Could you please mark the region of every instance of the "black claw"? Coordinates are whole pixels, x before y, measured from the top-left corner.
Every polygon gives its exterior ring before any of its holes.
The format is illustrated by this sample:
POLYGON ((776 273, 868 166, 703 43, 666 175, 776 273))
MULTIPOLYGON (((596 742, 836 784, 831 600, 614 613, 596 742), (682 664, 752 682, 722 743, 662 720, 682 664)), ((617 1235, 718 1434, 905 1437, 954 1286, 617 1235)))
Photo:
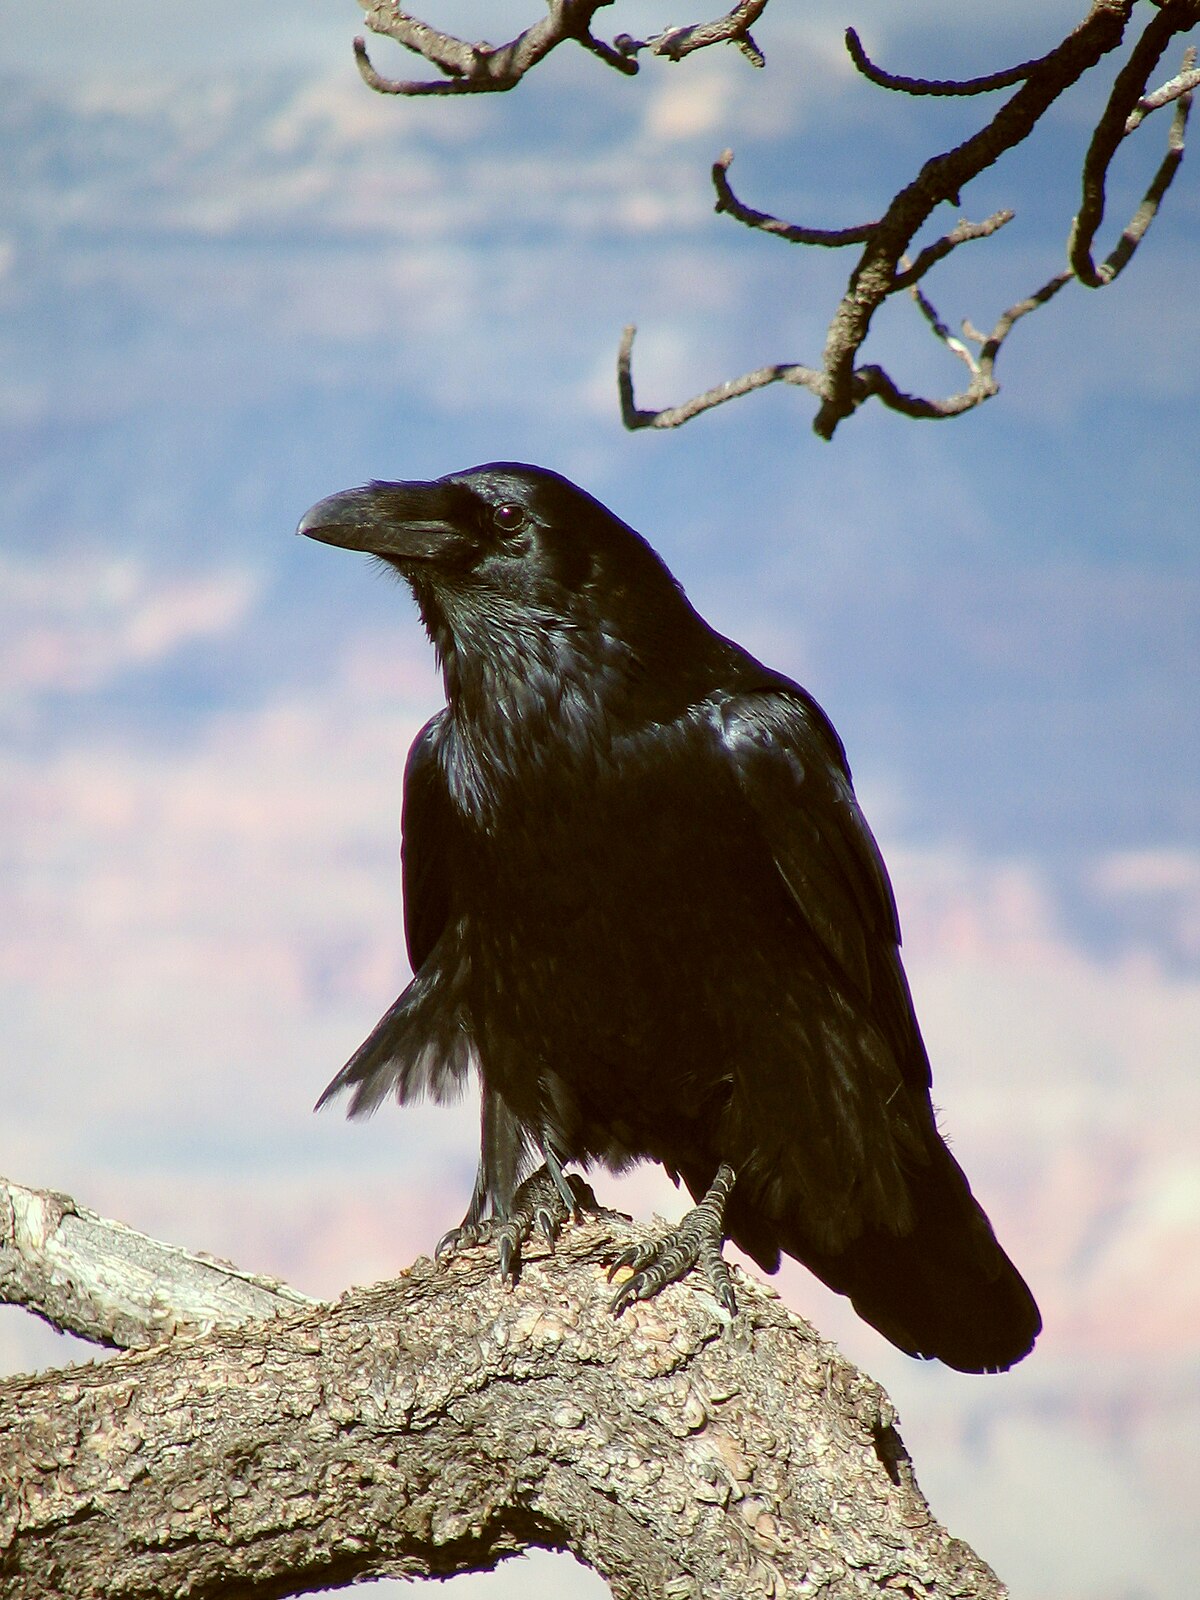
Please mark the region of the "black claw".
POLYGON ((515 1282, 514 1257, 520 1248, 514 1230, 510 1223, 500 1232, 498 1248, 500 1279, 510 1283, 515 1282))
POLYGON ((652 1297, 668 1284, 680 1280, 696 1265, 706 1278, 710 1291, 731 1317, 736 1313, 736 1302, 729 1270, 722 1256, 724 1208, 736 1177, 732 1168, 722 1164, 706 1197, 683 1218, 679 1225, 648 1245, 627 1247, 614 1261, 608 1273, 609 1281, 623 1268, 632 1268, 632 1275, 618 1290, 609 1305, 614 1316, 620 1316, 631 1303, 652 1297))
POLYGON ((450 1230, 435 1244, 434 1259, 437 1263, 453 1251, 460 1248, 469 1248, 480 1242, 483 1236, 483 1229, 477 1224, 465 1224, 450 1230))
POLYGON ((627 1267, 634 1267, 641 1252, 641 1247, 635 1246, 629 1246, 619 1254, 609 1267, 607 1278, 611 1284, 617 1272, 627 1267))
POLYGON ((465 1219, 462 1225, 444 1235, 435 1248, 434 1257, 439 1262, 453 1249, 496 1240, 499 1269, 502 1280, 512 1285, 519 1277, 522 1248, 537 1230, 552 1248, 566 1221, 586 1211, 596 1213, 600 1211, 590 1188, 581 1177, 554 1173, 547 1165, 531 1175, 515 1192, 507 1218, 491 1217, 476 1221, 465 1219))
POLYGON ((648 1288, 649 1280, 645 1272, 637 1272, 621 1286, 610 1302, 610 1309, 614 1317, 619 1317, 632 1304, 651 1295, 656 1290, 648 1288))
POLYGON ((556 1241, 561 1230, 562 1219, 544 1205, 539 1205, 535 1212, 535 1220, 537 1227, 547 1242, 552 1247, 556 1241))

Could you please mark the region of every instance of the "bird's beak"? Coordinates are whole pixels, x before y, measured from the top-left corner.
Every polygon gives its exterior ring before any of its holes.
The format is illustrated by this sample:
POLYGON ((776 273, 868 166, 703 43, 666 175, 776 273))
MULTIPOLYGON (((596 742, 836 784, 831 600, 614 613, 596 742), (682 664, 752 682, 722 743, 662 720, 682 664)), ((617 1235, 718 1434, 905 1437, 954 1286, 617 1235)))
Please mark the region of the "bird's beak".
POLYGON ((441 560, 453 552, 462 539, 461 527, 454 521, 455 498, 446 484, 418 482, 376 483, 335 494, 317 503, 302 517, 296 532, 329 544, 377 555, 399 562, 441 560))

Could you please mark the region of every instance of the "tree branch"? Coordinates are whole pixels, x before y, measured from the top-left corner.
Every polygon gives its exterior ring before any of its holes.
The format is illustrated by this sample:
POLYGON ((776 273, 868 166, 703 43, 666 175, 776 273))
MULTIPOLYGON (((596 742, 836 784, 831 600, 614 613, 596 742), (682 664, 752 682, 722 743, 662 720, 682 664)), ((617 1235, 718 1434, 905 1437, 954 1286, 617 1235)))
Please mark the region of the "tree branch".
POLYGON ((748 32, 765 9, 768 0, 739 0, 727 14, 709 22, 668 28, 661 34, 644 41, 638 41, 623 33, 613 42, 620 50, 632 52, 644 50, 677 62, 694 51, 724 42, 734 42, 755 67, 765 66, 764 57, 748 32))
POLYGON ((1185 53, 1185 67, 1180 73, 1152 93, 1142 97, 1127 120, 1126 131, 1133 132, 1143 119, 1153 111, 1175 101, 1200 86, 1200 72, 1191 65, 1195 60, 1196 52, 1192 46, 1185 53))
POLYGON ((1082 171, 1082 205, 1073 225, 1068 246, 1068 258, 1074 275, 1087 287, 1103 287, 1109 280, 1097 270, 1090 250, 1104 213, 1107 172, 1117 149, 1128 133, 1128 122, 1137 107, 1150 76, 1175 34, 1195 25, 1200 16, 1195 0, 1167 0, 1149 24, 1115 81, 1110 98, 1093 135, 1082 171))
POLYGON ((1010 210, 1000 210, 977 224, 963 219, 955 228, 921 251, 914 262, 908 265, 906 257, 902 257, 893 284, 894 290, 916 286, 930 268, 962 243, 991 236, 1014 218, 1015 213, 1010 210))
POLYGON ((886 72, 871 61, 866 54, 857 31, 851 27, 846 30, 844 38, 847 50, 856 69, 870 81, 878 86, 916 96, 972 96, 998 90, 1024 81, 1049 58, 1043 57, 991 74, 967 80, 928 80, 886 72))
POLYGON ((119 1222, 103 1219, 63 1194, 29 1189, 0 1177, 0 1302, 23 1305, 58 1329, 101 1345, 124 1349, 147 1347, 179 1333, 199 1332, 292 1311, 314 1302, 276 1280, 246 1272, 228 1263, 155 1240, 119 1222))
POLYGON ((717 197, 714 209, 718 214, 725 213, 749 227, 760 230, 794 243, 834 247, 866 242, 878 226, 878 221, 837 230, 815 229, 785 222, 771 215, 745 206, 733 192, 728 180, 728 169, 734 158, 733 150, 726 149, 714 162, 711 174, 717 197))
POLYGON ((492 1250, 463 1251, 441 1268, 422 1258, 398 1280, 266 1321, 222 1327, 103 1363, 0 1384, 0 1596, 5 1600, 161 1600, 166 1595, 233 1593, 255 1600, 376 1576, 441 1576, 485 1568, 531 1545, 572 1550, 624 1597, 821 1593, 837 1600, 877 1600, 881 1591, 1004 1600, 993 1572, 934 1521, 919 1491, 887 1397, 757 1282, 738 1274, 739 1316, 724 1330, 708 1292, 690 1281, 613 1319, 603 1264, 646 1231, 608 1218, 568 1228, 552 1255, 533 1245, 515 1291, 499 1285, 492 1250))
POLYGON ((823 392, 824 375, 820 370, 793 364, 780 364, 765 367, 723 383, 679 405, 658 410, 645 410, 636 405, 631 366, 633 342, 637 331, 635 325, 628 325, 623 332, 618 354, 618 388, 623 422, 627 429, 654 428, 662 429, 676 427, 705 411, 757 389, 779 382, 806 387, 818 395, 823 392))
MULTIPOLYGON (((1015 87, 1016 91, 985 125, 958 145, 927 160, 876 221, 835 230, 798 224, 744 204, 728 182, 733 151, 723 151, 712 167, 716 211, 786 242, 817 247, 864 247, 828 327, 820 366, 778 361, 717 384, 681 404, 648 410, 635 404, 631 366, 632 329, 625 330, 617 360, 621 418, 629 429, 674 427, 733 398, 779 382, 806 389, 820 400, 813 428, 825 440, 865 401, 873 398, 910 417, 943 418, 960 414, 1000 392, 993 373, 997 353, 1017 320, 1051 299, 1072 275, 1089 287, 1103 287, 1127 264, 1156 212, 1183 155, 1183 132, 1191 93, 1200 83, 1193 52, 1186 54, 1183 71, 1151 93, 1145 87, 1171 38, 1200 23, 1200 0, 1155 0, 1156 9, 1115 80, 1082 167, 1082 202, 1067 246, 1072 271, 1010 307, 990 336, 968 334, 982 345, 978 357, 949 332, 921 286, 928 273, 962 243, 992 235, 1015 216, 1007 207, 978 224, 963 219, 929 244, 913 249, 919 234, 938 205, 959 205, 963 188, 1027 138, 1056 100, 1120 46, 1138 0, 1090 0, 1086 14, 1068 36, 1045 54, 1000 71, 964 80, 927 79, 888 72, 870 60, 855 29, 846 30, 845 44, 856 70, 877 86, 915 96, 971 97, 1015 87), (906 290, 948 351, 970 367, 968 388, 944 399, 909 395, 879 365, 858 363, 876 311, 890 296, 906 290), (1173 123, 1168 152, 1139 210, 1114 252, 1097 268, 1091 250, 1104 214, 1106 175, 1119 144, 1153 111, 1173 101, 1184 111, 1173 123)), ((374 71, 361 39, 354 44, 363 78, 378 92, 409 95, 506 91, 562 41, 573 39, 625 74, 636 74, 640 52, 676 60, 714 43, 733 42, 760 66, 763 59, 749 32, 768 0, 740 0, 714 21, 671 27, 648 40, 621 33, 609 44, 590 33, 595 13, 615 0, 548 0, 548 15, 500 48, 440 33, 402 11, 394 0, 359 0, 372 30, 392 38, 436 67, 444 76, 434 81, 387 80, 374 71)))
POLYGON ((736 44, 755 66, 763 66, 763 58, 749 31, 769 0, 739 0, 727 14, 708 22, 670 28, 644 41, 623 33, 610 44, 592 35, 591 25, 596 12, 613 4, 616 0, 548 0, 548 13, 503 46, 469 41, 440 31, 403 11, 394 0, 359 0, 368 28, 421 56, 444 75, 439 80, 386 79, 373 67, 363 38, 354 39, 355 60, 365 83, 378 93, 406 96, 442 95, 512 90, 522 77, 560 44, 573 41, 625 75, 636 75, 640 51, 678 62, 695 51, 728 41, 736 44))
POLYGON ((957 202, 964 185, 1027 137, 1052 103, 1121 42, 1134 0, 1094 0, 1085 19, 1060 45, 1041 57, 996 74, 960 82, 914 79, 886 73, 869 61, 854 30, 847 32, 847 46, 856 65, 873 83, 912 94, 975 95, 1020 83, 1020 89, 987 124, 955 149, 929 159, 876 222, 838 231, 796 225, 743 204, 727 181, 733 152, 725 150, 712 169, 717 211, 788 242, 819 246, 866 245, 828 330, 821 367, 776 363, 715 386, 679 405, 649 411, 634 404, 631 365, 632 330, 625 330, 617 360, 622 419, 627 428, 671 427, 749 391, 782 381, 806 388, 821 400, 813 428, 824 439, 868 398, 911 417, 937 420, 961 414, 1000 392, 993 366, 1006 335, 1020 318, 1049 301, 1072 276, 1096 288, 1112 281, 1128 262, 1150 224, 1182 158, 1191 90, 1200 82, 1193 50, 1185 53, 1183 72, 1149 96, 1143 91, 1170 38, 1200 20, 1197 0, 1165 0, 1118 75, 1083 168, 1084 203, 1072 231, 1071 270, 1008 309, 990 336, 967 334, 982 346, 977 356, 950 332, 923 291, 922 281, 933 267, 962 243, 992 235, 1015 216, 1006 208, 977 224, 964 220, 909 258, 910 244, 938 204, 957 202), (907 394, 879 365, 856 365, 875 312, 888 296, 907 289, 935 334, 970 371, 970 381, 961 393, 938 399, 907 394), (1167 154, 1120 243, 1098 269, 1091 260, 1090 246, 1103 215, 1105 176, 1117 145, 1153 108, 1177 101, 1167 154))

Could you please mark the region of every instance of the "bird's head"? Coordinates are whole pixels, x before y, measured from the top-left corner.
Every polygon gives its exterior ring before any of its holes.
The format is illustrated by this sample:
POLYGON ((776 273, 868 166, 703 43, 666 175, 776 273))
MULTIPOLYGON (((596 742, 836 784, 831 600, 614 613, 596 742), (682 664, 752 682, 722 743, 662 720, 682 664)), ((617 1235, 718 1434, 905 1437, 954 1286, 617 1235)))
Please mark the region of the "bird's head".
POLYGON ((429 482, 376 482, 323 499, 304 515, 297 531, 323 542, 369 553, 396 570, 410 585, 442 662, 452 700, 460 683, 482 679, 492 689, 513 677, 527 681, 538 674, 645 677, 662 659, 709 632, 666 567, 643 538, 572 482, 546 469, 515 463, 492 463, 429 482))

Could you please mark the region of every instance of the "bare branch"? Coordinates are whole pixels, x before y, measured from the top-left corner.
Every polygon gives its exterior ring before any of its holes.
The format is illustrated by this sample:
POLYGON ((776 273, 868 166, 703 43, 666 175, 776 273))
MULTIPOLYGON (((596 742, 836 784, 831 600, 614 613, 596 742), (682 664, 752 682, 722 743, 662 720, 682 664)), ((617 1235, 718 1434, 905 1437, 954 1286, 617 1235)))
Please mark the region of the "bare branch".
POLYGON ((1127 123, 1144 91, 1149 77, 1175 34, 1193 27, 1200 18, 1195 0, 1167 0, 1148 25, 1116 79, 1105 110, 1095 130, 1082 171, 1082 203, 1072 229, 1067 256, 1076 278, 1087 287, 1101 287, 1110 280, 1097 270, 1090 249, 1104 215, 1106 174, 1116 151, 1128 131, 1127 123))
MULTIPOLYGON (((951 333, 918 285, 929 270, 961 243, 991 235, 1013 218, 1010 210, 998 212, 981 223, 962 222, 909 261, 908 243, 936 203, 956 197, 960 186, 1026 136, 1055 97, 1119 42, 1129 6, 1097 0, 1084 22, 1062 45, 1035 63, 957 88, 976 93, 1019 77, 1025 85, 985 128, 954 150, 927 163, 916 181, 896 197, 882 220, 860 229, 833 231, 802 228, 742 205, 726 179, 732 153, 726 151, 712 168, 718 210, 790 242, 827 245, 864 241, 867 247, 828 334, 823 370, 794 364, 773 364, 722 384, 679 405, 652 412, 638 409, 633 400, 630 330, 623 340, 618 365, 622 415, 627 428, 675 426, 736 396, 778 381, 806 387, 823 401, 814 425, 819 435, 830 437, 838 421, 870 397, 912 418, 943 418, 958 415, 999 393, 993 367, 1005 338, 1017 321, 1050 300, 1074 274, 1061 274, 1006 312, 988 337, 970 333, 982 347, 977 357, 951 333), (873 311, 888 295, 907 288, 938 338, 967 366, 971 377, 964 391, 941 400, 909 395, 879 366, 852 363, 865 338, 873 311)), ((1142 38, 1117 81, 1085 170, 1085 193, 1101 199, 1091 224, 1093 234, 1103 210, 1103 177, 1112 154, 1104 139, 1124 137, 1131 110, 1170 37, 1195 16, 1195 5, 1170 0, 1142 38)), ((1149 226, 1181 160, 1195 52, 1185 55, 1184 70, 1168 89, 1178 101, 1167 154, 1137 213, 1109 258, 1093 273, 1097 283, 1108 283, 1124 268, 1149 226)), ((912 80, 889 78, 887 87, 907 87, 912 80)))
POLYGON ((705 23, 670 28, 646 41, 622 34, 610 44, 592 35, 591 24, 596 12, 613 4, 615 0, 548 0, 547 14, 506 44, 497 47, 483 41, 473 43, 435 29, 402 10, 394 0, 359 0, 368 28, 419 55, 445 75, 440 80, 387 79, 373 66, 363 38, 354 39, 355 59, 364 82, 378 93, 405 96, 442 95, 507 91, 562 42, 575 42, 626 76, 638 73, 637 53, 645 51, 675 62, 713 44, 734 42, 755 66, 763 66, 763 57, 748 31, 764 10, 768 0, 739 0, 727 14, 705 23))
POLYGON ((998 90, 1024 81, 1049 58, 1044 56, 999 72, 967 80, 927 80, 888 73, 874 64, 867 56, 856 30, 851 27, 845 31, 845 45, 854 65, 860 73, 878 86, 916 96, 971 96, 998 90))
POLYGON ((443 79, 407 81, 382 78, 371 65, 363 39, 355 39, 355 57, 365 82, 378 92, 405 96, 510 91, 523 75, 567 39, 585 44, 622 72, 636 72, 638 66, 619 52, 602 50, 589 33, 593 13, 613 0, 550 0, 546 15, 505 45, 495 47, 485 42, 473 43, 436 30, 400 9, 392 0, 359 0, 370 31, 390 38, 424 58, 448 76, 443 79))
MULTIPOLYGON (((1120 45, 1138 0, 1090 0, 1085 16, 1062 42, 1043 55, 1002 71, 965 80, 921 79, 887 72, 869 59, 854 28, 846 31, 846 45, 856 69, 871 82, 891 90, 919 96, 975 96, 1008 88, 1017 90, 983 126, 957 146, 928 160, 874 222, 839 229, 811 228, 747 206, 734 193, 728 176, 733 154, 724 150, 712 167, 716 212, 787 242, 818 247, 864 247, 828 328, 820 367, 776 362, 717 385, 679 405, 650 411, 635 404, 631 368, 632 328, 622 338, 618 361, 621 414, 627 428, 671 428, 743 394, 781 382, 807 389, 821 401, 812 425, 820 437, 831 438, 840 422, 870 397, 911 417, 955 416, 999 392, 992 368, 1003 342, 1017 321, 1055 296, 1072 275, 1093 288, 1111 281, 1127 264, 1154 217, 1181 159, 1191 91, 1200 86, 1194 50, 1185 53, 1183 71, 1151 93, 1145 87, 1170 38, 1200 23, 1200 0, 1155 0, 1156 10, 1116 79, 1082 167, 1083 198, 1068 247, 1072 273, 1054 278, 1005 313, 989 336, 969 334, 981 347, 976 357, 948 329, 919 285, 931 270, 962 243, 991 236, 1015 215, 1008 207, 977 223, 964 220, 912 255, 913 242, 939 204, 955 204, 966 185, 1028 137, 1053 103, 1120 45), (938 400, 908 394, 879 366, 857 364, 875 313, 889 296, 907 290, 946 349, 969 365, 970 381, 961 393, 938 400), (1117 246, 1097 268, 1091 245, 1104 216, 1106 175, 1118 145, 1153 109, 1176 103, 1167 156, 1117 246)), ((548 15, 505 45, 473 44, 435 31, 386 0, 360 0, 370 26, 430 61, 445 76, 437 82, 413 83, 380 79, 359 40, 355 47, 365 80, 383 93, 446 94, 506 90, 559 43, 572 38, 624 73, 636 73, 640 52, 676 60, 714 43, 732 42, 762 62, 749 32, 768 0, 741 0, 711 22, 672 27, 647 40, 620 33, 610 45, 589 33, 594 14, 613 0, 547 0, 548 15)))
POLYGON ((764 57, 748 32, 765 9, 768 0, 740 0, 727 14, 710 22, 668 28, 661 34, 645 41, 638 41, 623 33, 614 42, 618 48, 632 52, 644 50, 677 62, 694 51, 724 42, 734 42, 757 68, 765 65, 764 57))
POLYGON ((903 392, 882 368, 871 363, 854 370, 855 403, 860 404, 868 398, 876 398, 889 408, 916 420, 940 420, 959 415, 975 406, 996 391, 981 381, 959 394, 940 400, 932 400, 903 392))
POLYGON ((1127 120, 1125 132, 1132 133, 1143 119, 1153 111, 1173 102, 1200 86, 1200 70, 1193 69, 1196 53, 1194 47, 1189 47, 1185 54, 1185 67, 1178 75, 1150 94, 1142 97, 1127 120))
POLYGON ((795 243, 835 247, 865 242, 870 238, 878 222, 837 230, 814 229, 784 222, 770 215, 747 207, 734 195, 727 178, 728 169, 734 159, 732 150, 727 149, 713 162, 712 179, 717 196, 715 212, 728 214, 748 226, 795 243))
POLYGON ((637 328, 630 324, 623 331, 618 354, 618 387, 623 424, 631 431, 647 428, 663 429, 677 427, 703 412, 742 395, 778 382, 806 387, 816 394, 821 395, 824 377, 820 370, 792 364, 779 364, 766 367, 725 382, 679 405, 655 411, 642 409, 636 406, 631 368, 632 348, 637 328))
POLYGON ((948 350, 966 365, 971 375, 973 391, 982 375, 981 369, 973 354, 962 341, 955 337, 921 289, 918 282, 914 282, 910 289, 911 296, 934 333, 946 346, 948 350))
POLYGON ((963 219, 953 230, 922 250, 913 263, 907 265, 907 257, 901 257, 902 270, 897 273, 893 283, 894 289, 908 288, 916 285, 929 269, 962 243, 990 236, 1013 219, 1015 212, 1002 209, 978 224, 963 219))
POLYGON ((1055 275, 1031 295, 1009 307, 998 321, 991 334, 985 335, 978 332, 970 322, 964 323, 964 333, 982 346, 979 359, 980 366, 990 370, 1004 340, 1016 322, 1048 302, 1058 294, 1061 289, 1074 280, 1074 274, 1068 270, 1055 275))
MULTIPOLYGON (((1031 295, 1008 308, 988 335, 981 334, 970 322, 964 323, 964 335, 981 346, 978 357, 973 357, 963 344, 952 336, 915 284, 911 291, 934 330, 952 352, 967 362, 973 377, 968 389, 944 404, 966 409, 999 391, 994 379, 994 365, 1004 342, 1017 322, 1055 297, 1076 275, 1069 269, 1054 276, 1031 295)), ((1183 156, 1185 131, 1191 102, 1190 93, 1185 91, 1177 102, 1168 143, 1168 151, 1133 218, 1098 272, 1106 284, 1113 281, 1128 263, 1152 221, 1183 156)), ((1189 70, 1196 53, 1190 47, 1185 56, 1185 70, 1189 70)))
POLYGON ((0 1384, 0 1600, 161 1600, 162 1595, 227 1593, 260 1600, 382 1576, 439 1576, 487 1568, 529 1546, 569 1549, 611 1583, 614 1595, 689 1594, 725 1600, 819 1589, 842 1600, 873 1600, 888 1592, 1002 1600, 1005 1592, 989 1568, 934 1520, 918 1488, 888 1397, 755 1281, 738 1272, 739 1316, 726 1332, 705 1289, 691 1280, 614 1320, 604 1263, 647 1231, 603 1220, 568 1228, 552 1254, 532 1246, 515 1290, 499 1284, 492 1250, 463 1251, 441 1268, 423 1258, 397 1280, 282 1317, 217 1330, 104 1362, 0 1384))
MULTIPOLYGON (((1192 91, 1186 88, 1177 99, 1168 138, 1168 149, 1136 213, 1099 271, 1105 282, 1111 282, 1124 269, 1150 226, 1183 158, 1187 124, 1192 103, 1192 91)), ((1196 48, 1189 47, 1185 54, 1185 69, 1189 69, 1196 58, 1196 48)), ((1185 70, 1184 77, 1194 78, 1200 83, 1200 74, 1185 70)))
POLYGON ((160 1242, 117 1222, 100 1217, 60 1193, 33 1190, 0 1178, 0 1301, 23 1305, 59 1329, 95 1343, 121 1349, 146 1347, 180 1332, 197 1332, 291 1311, 314 1302, 274 1279, 248 1273, 214 1258, 160 1242))
POLYGON ((956 197, 969 181, 1029 135, 1049 106, 1100 59, 1120 44, 1133 0, 1094 0, 1087 17, 1040 65, 982 129, 948 152, 927 161, 916 178, 895 196, 855 269, 848 289, 829 327, 823 361, 829 391, 812 424, 820 437, 831 438, 839 422, 852 413, 856 406, 855 355, 865 341, 875 312, 892 291, 899 259, 937 204, 956 197))

